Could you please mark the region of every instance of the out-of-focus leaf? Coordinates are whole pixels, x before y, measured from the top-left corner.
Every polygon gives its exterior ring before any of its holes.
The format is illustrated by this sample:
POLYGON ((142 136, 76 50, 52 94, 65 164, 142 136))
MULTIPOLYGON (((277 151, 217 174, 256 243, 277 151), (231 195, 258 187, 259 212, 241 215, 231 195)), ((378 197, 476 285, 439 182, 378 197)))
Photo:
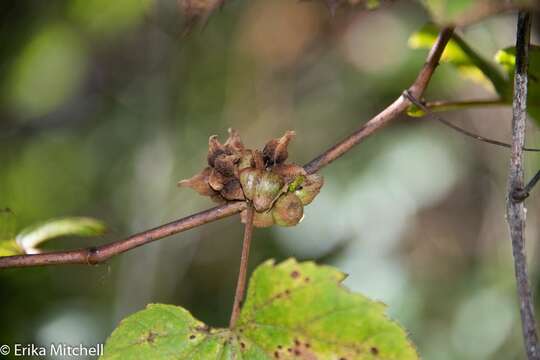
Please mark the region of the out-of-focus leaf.
POLYGON ((19 255, 24 254, 24 252, 22 248, 17 244, 16 240, 12 239, 13 240, 6 240, 0 241, 0 257, 7 256, 19 255))
MULTIPOLYGON (((458 35, 454 35, 446 47, 441 58, 441 62, 447 62, 455 66, 464 77, 482 85, 488 89, 497 92, 501 97, 506 98, 512 93, 508 82, 496 66, 496 65, 485 59, 473 49, 458 35)), ((409 39, 409 46, 416 49, 420 48, 429 49, 433 46, 439 32, 436 26, 429 24, 423 27, 418 31, 412 34, 409 39)))
POLYGON ((16 216, 9 208, 5 208, 0 210, 0 241, 11 240, 15 238, 16 230, 16 216))
MULTIPOLYGON (((540 46, 533 46, 535 45, 529 47, 529 67, 528 72, 529 76, 528 83, 528 97, 527 102, 529 115, 534 118, 538 125, 540 122, 540 46)), ((510 86, 513 87, 515 67, 515 47, 508 47, 498 51, 495 56, 495 60, 504 67, 510 79, 510 86)))
POLYGON ((420 108, 415 104, 411 104, 407 109, 407 115, 411 116, 412 117, 421 117, 426 115, 426 113, 420 108))
POLYGON ((9 208, 5 208, 0 210, 0 257, 5 256, 19 255, 24 253, 20 246, 19 246, 15 240, 16 228, 16 216, 9 208))
POLYGON ((357 5, 362 6, 366 9, 371 10, 378 8, 381 4, 381 0, 359 0, 361 1, 355 0, 323 0, 326 4, 332 14, 336 14, 335 13, 338 7, 346 5, 353 6, 357 5))
POLYGON ((378 8, 380 5, 380 0, 366 0, 365 3, 366 8, 370 10, 372 10, 378 8))
POLYGON ((70 2, 70 11, 72 18, 79 22, 88 31, 93 34, 107 36, 116 34, 128 30, 143 21, 145 15, 154 3, 154 0, 117 0, 113 1, 107 0, 74 0, 70 2))
POLYGON ((453 21, 457 19, 465 13, 470 12, 474 10, 474 5, 480 1, 476 0, 423 0, 422 2, 429 11, 435 20, 440 23, 448 23, 453 21))
MULTIPOLYGON (((534 45, 529 46, 529 67, 528 72, 531 82, 528 86, 540 86, 540 46, 534 45)), ((508 47, 498 51, 495 56, 497 63, 501 64, 511 78, 514 76, 515 66, 515 47, 508 47)))
POLYGON ((436 22, 440 24, 446 24, 460 22, 465 18, 475 18, 485 16, 496 13, 512 5, 516 7, 531 5, 532 0, 514 0, 510 1, 500 0, 423 0, 421 1, 428 10, 436 22))
POLYGON ((23 117, 35 117, 48 113, 63 103, 76 90, 83 78, 86 67, 86 49, 78 34, 65 25, 49 25, 37 33, 23 49, 16 61, 7 82, 10 106, 23 117))
POLYGON ((279 264, 269 260, 257 268, 253 274, 246 300, 235 329, 212 329, 196 319, 186 310, 175 306, 159 304, 150 305, 145 309, 124 319, 106 343, 103 359, 247 359, 349 359, 418 359, 417 352, 408 339, 405 331, 385 316, 385 306, 358 294, 351 293, 340 284, 346 276, 337 269, 325 266, 318 266, 311 262, 299 263, 292 259, 279 264))
POLYGON ((35 253, 39 244, 54 238, 62 236, 97 236, 105 233, 105 225, 101 222, 95 219, 83 217, 70 217, 51 220, 22 230, 17 236, 16 240, 20 247, 27 253, 35 253))

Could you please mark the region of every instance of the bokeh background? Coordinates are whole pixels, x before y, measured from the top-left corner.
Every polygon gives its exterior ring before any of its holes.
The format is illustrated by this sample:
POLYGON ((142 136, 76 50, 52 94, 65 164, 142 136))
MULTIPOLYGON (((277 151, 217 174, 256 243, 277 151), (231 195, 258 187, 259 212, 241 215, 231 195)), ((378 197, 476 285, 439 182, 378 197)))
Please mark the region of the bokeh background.
MULTIPOLYGON (((210 201, 187 189, 177 189, 176 182, 199 171, 205 163, 208 136, 216 133, 225 139, 229 126, 240 130, 246 144, 256 148, 290 128, 298 132, 290 151, 292 160, 302 165, 379 112, 414 80, 427 51, 408 49, 407 37, 430 19, 428 13, 415 1, 395 1, 375 11, 339 11, 332 19, 323 3, 282 0, 232 1, 189 36, 183 36, 183 19, 174 0, 79 0, 65 1, 13 0, 0 3, 0 206, 14 210, 20 227, 60 216, 84 215, 98 218, 108 223, 108 233, 101 238, 52 240, 45 248, 53 250, 103 244, 212 206, 210 201)), ((511 252, 503 211, 509 151, 463 137, 433 121, 403 117, 322 171, 327 183, 314 203, 307 208, 305 220, 294 228, 257 229, 252 249, 251 268, 266 259, 306 258, 338 267, 349 274, 346 286, 389 304, 389 314, 406 327, 424 359, 523 359, 523 354, 511 252)), ((0 272, 0 343, 102 343, 121 319, 153 301, 183 305, 198 318, 216 327, 227 325, 237 275, 242 229, 236 216, 138 248, 99 266, 67 266, 4 270, 0 272)), ((515 14, 499 15, 465 29, 461 35, 489 59, 497 49, 514 44, 515 14)), ((509 140, 511 110, 500 107, 447 113, 446 118, 486 136, 509 140)), ((490 98, 494 95, 459 76, 455 69, 443 64, 436 73, 426 95, 428 99, 490 98)), ((539 295, 540 189, 528 201, 528 252, 533 286, 539 295)), ((527 138, 530 146, 540 146, 540 131, 531 123, 527 138)), ((527 154, 528 177, 540 166, 538 155, 527 154)), ((538 26, 533 37, 538 43, 538 26)))

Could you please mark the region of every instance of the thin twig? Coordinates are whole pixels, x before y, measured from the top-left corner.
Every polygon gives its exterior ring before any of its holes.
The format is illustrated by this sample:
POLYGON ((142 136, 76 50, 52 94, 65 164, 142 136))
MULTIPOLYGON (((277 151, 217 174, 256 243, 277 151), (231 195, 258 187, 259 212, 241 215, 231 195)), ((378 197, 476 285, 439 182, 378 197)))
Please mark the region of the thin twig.
MULTIPOLYGON (((417 99, 411 95, 408 91, 404 91, 404 96, 408 98, 411 102, 425 112, 425 114, 431 116, 438 121, 448 127, 464 135, 480 141, 499 146, 507 148, 511 148, 513 146, 511 144, 500 141, 482 136, 462 128, 441 117, 436 115, 425 105, 417 99)), ((534 152, 540 152, 540 149, 534 148, 523 147, 523 151, 534 152)))
POLYGON ((429 101, 424 103, 425 107, 426 107, 433 112, 443 112, 455 110, 469 109, 474 108, 482 107, 486 107, 507 106, 511 104, 507 101, 502 99, 496 98, 498 99, 479 99, 475 100, 453 101, 438 100, 436 101, 429 101))
POLYGON ((231 315, 229 328, 232 329, 234 328, 240 312, 240 308, 244 298, 246 283, 247 271, 249 260, 249 256, 253 230, 254 206, 248 205, 242 247, 239 272, 234 300, 231 315))
POLYGON ((522 201, 526 199, 530 194, 530 193, 534 187, 538 182, 540 179, 540 171, 539 169, 533 177, 522 190, 518 189, 512 193, 512 196, 515 201, 522 201))
MULTIPOLYGON (((411 103, 406 97, 400 96, 390 105, 345 139, 332 147, 304 166, 305 170, 310 174, 317 172, 320 169, 340 157, 367 137, 387 124, 392 120, 396 119, 399 115, 405 111, 411 103)), ((452 36, 453 28, 446 28, 441 31, 434 44, 423 67, 420 72, 415 81, 408 90, 415 98, 420 98, 427 86, 435 69, 439 63, 439 60, 446 45, 452 36)))
MULTIPOLYGON (((149 242, 168 236, 220 219, 236 214, 244 210, 247 206, 245 202, 234 202, 210 209, 163 226, 134 235, 126 239, 95 248, 56 252, 32 255, 24 255, 0 257, 0 268, 23 267, 65 264, 95 264, 105 261, 113 256, 149 242), (198 221, 193 220, 195 216, 198 221)), ((326 151, 308 163, 304 167, 308 173, 314 173, 349 151, 367 137, 376 131, 381 129, 391 121, 397 119, 411 104, 410 100, 401 95, 391 104, 380 113, 371 119, 351 135, 326 151)), ((445 47, 452 35, 453 28, 442 29, 414 83, 410 86, 409 91, 417 98, 421 97, 429 82, 445 47)))
POLYGON ((97 264, 105 261, 114 256, 137 247, 162 238, 188 230, 235 214, 240 212, 246 208, 245 202, 234 202, 206 210, 149 230, 133 235, 128 238, 93 248, 29 255, 23 255, 0 257, 0 269, 4 268, 38 266, 64 264, 97 264))
POLYGON ((528 360, 536 360, 540 359, 535 317, 533 307, 533 301, 529 283, 525 249, 525 210, 523 202, 515 200, 513 194, 524 187, 523 148, 525 141, 526 117, 527 104, 528 62, 531 21, 530 12, 519 11, 516 38, 516 59, 512 119, 512 151, 508 179, 507 208, 507 216, 513 252, 515 273, 520 306, 520 312, 525 349, 528 360))

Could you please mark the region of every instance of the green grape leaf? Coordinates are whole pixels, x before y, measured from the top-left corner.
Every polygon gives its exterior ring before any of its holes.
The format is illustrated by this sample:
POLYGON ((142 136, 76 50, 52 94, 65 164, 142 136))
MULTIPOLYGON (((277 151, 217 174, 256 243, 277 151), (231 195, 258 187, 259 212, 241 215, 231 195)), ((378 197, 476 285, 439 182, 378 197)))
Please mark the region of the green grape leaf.
POLYGON ((370 359, 419 359, 418 355, 403 329, 385 315, 385 305, 349 291, 341 285, 346 275, 334 268, 326 266, 318 266, 312 262, 297 263, 293 258, 278 264, 271 260, 264 263, 256 269, 251 278, 247 296, 236 325, 233 329, 214 329, 197 320, 185 309, 171 305, 153 304, 123 320, 107 341, 102 359, 192 359, 205 360, 224 359, 264 360, 287 359, 345 359, 349 360, 370 359))
MULTIPOLYGON (((534 118, 537 123, 540 123, 540 46, 531 45, 529 49, 529 67, 528 72, 529 76, 528 83, 528 98, 527 102, 529 115, 534 118)), ((511 87, 513 86, 515 67, 515 47, 509 47, 500 50, 495 54, 495 59, 505 70, 510 80, 511 87)))
MULTIPOLYGON (((442 55, 441 62, 446 62, 455 66, 462 76, 479 84, 487 88, 488 90, 497 92, 503 98, 511 98, 511 87, 508 81, 494 63, 485 59, 473 49, 458 35, 454 34, 445 49, 442 55)), ((408 42, 410 47, 416 49, 431 49, 437 37, 439 30, 435 25, 427 24, 418 31, 411 35, 408 42)))
POLYGON ((105 225, 101 222, 95 219, 84 217, 67 217, 47 221, 24 229, 16 236, 16 240, 20 247, 27 253, 33 253, 37 252, 37 247, 42 243, 51 239, 63 236, 95 236, 102 235, 105 231, 105 225))

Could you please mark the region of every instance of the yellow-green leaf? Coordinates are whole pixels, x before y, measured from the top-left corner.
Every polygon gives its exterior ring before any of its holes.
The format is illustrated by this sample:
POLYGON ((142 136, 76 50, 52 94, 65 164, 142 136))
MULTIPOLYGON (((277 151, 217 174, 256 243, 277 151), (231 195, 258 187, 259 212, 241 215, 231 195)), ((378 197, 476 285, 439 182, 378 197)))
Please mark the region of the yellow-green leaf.
POLYGON ((65 24, 54 24, 46 26, 37 32, 33 37, 24 47, 14 63, 5 82, 7 87, 8 99, 8 104, 12 109, 23 117, 38 117, 52 111, 63 103, 73 94, 84 79, 87 62, 87 53, 85 44, 77 32, 65 24))
MULTIPOLYGON (((485 87, 489 90, 497 92, 502 98, 508 98, 511 94, 511 89, 508 82, 496 65, 483 57, 472 48, 460 37, 454 34, 445 49, 441 58, 441 62, 449 63, 456 67, 462 76, 467 79, 471 80, 485 87)), ((431 24, 427 24, 418 31, 412 34, 409 39, 409 47, 416 49, 430 49, 434 44, 439 32, 438 28, 431 24)))
POLYGON ((312 262, 297 263, 293 258, 279 264, 269 260, 257 268, 252 276, 246 300, 235 328, 231 329, 213 329, 198 321, 185 309, 171 305, 153 304, 123 320, 107 341, 102 359, 198 359, 202 360, 227 359, 261 360, 290 359, 344 359, 353 360, 376 359, 399 360, 418 359, 418 355, 403 329, 385 315, 385 305, 349 291, 340 284, 346 276, 336 269, 328 266, 318 266, 312 262))
POLYGON ((0 241, 7 240, 11 240, 15 238, 16 230, 16 219, 15 214, 8 208, 0 209, 0 241))
POLYGON ((36 252, 37 247, 42 243, 51 239, 63 236, 98 236, 105 232, 105 225, 101 222, 95 219, 84 217, 69 217, 51 220, 46 222, 32 226, 21 231, 16 238, 17 242, 26 253, 31 253, 36 252))
MULTIPOLYGON (((531 45, 529 49, 529 65, 528 72, 529 76, 528 83, 528 113, 534 118, 537 123, 540 123, 540 46, 531 45)), ((495 55, 495 59, 505 70, 510 80, 510 85, 511 89, 513 86, 515 67, 515 47, 510 47, 499 50, 495 55)))
POLYGON ((23 250, 17 243, 14 239, 10 240, 4 240, 0 241, 0 257, 7 256, 19 255, 24 254, 23 250))

